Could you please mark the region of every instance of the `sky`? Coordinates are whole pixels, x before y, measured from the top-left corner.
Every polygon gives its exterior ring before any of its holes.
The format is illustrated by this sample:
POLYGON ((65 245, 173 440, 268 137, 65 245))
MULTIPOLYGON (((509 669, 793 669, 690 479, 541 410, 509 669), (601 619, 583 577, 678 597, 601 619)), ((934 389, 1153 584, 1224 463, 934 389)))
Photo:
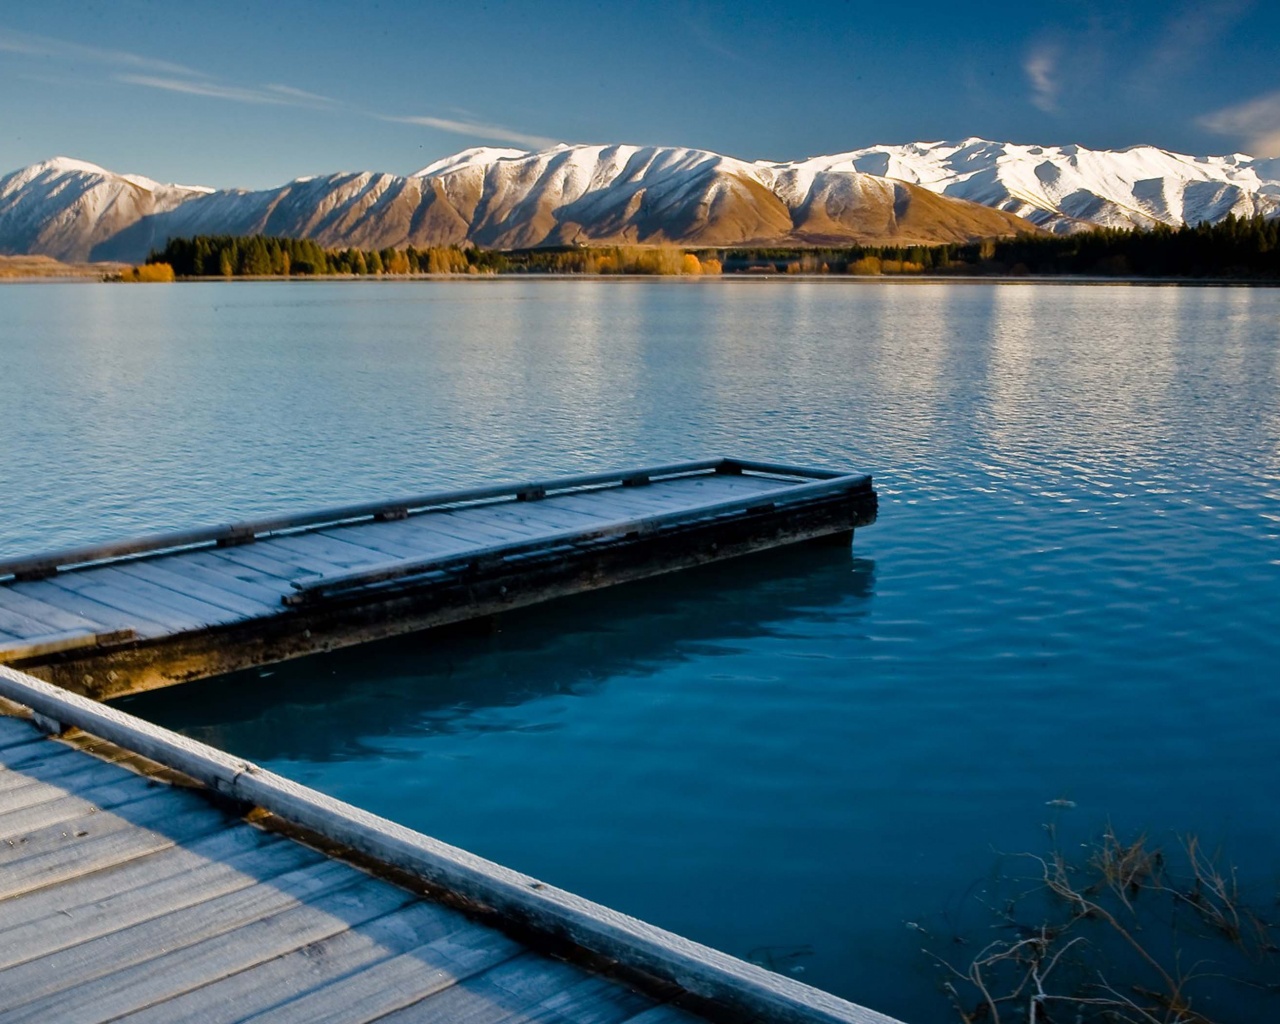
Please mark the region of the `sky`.
POLYGON ((538 149, 560 142, 657 144, 697 147, 745 159, 790 160, 873 145, 976 136, 1019 143, 1114 148, 1147 143, 1182 152, 1280 156, 1280 0, 1120 0, 1023 3, 707 2, 601 3, 395 0, 196 4, 139 0, 45 0, 0 4, 0 174, 59 154, 166 181, 225 187, 269 188, 301 175, 358 169, 410 173, 441 157, 479 144, 538 149))

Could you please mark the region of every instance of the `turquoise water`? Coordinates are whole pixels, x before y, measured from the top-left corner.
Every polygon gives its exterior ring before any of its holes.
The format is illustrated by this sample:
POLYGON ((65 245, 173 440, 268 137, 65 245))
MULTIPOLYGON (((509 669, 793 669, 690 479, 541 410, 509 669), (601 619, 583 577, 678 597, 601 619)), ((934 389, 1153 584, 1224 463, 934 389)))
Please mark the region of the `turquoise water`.
POLYGON ((122 706, 401 822, 683 933, 921 1024, 952 1019, 914 927, 964 905, 1002 851, 1043 850, 1050 819, 1071 835, 1144 828, 1164 841, 1191 830, 1228 849, 1242 876, 1273 900, 1280 877, 1276 724, 1280 719, 1280 291, 1246 289, 802 282, 217 283, 162 288, 38 285, 1 287, 0 554, 488 479, 732 453, 873 472, 882 514, 848 553, 799 548, 537 608, 502 619, 495 631, 422 636, 124 700, 122 706))

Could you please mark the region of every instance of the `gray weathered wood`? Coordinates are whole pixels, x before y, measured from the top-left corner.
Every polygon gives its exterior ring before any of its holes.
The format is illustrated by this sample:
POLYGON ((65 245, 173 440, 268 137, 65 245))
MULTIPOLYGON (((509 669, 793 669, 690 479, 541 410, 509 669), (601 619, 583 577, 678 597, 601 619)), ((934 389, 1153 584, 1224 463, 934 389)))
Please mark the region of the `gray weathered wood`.
POLYGON ((141 800, 159 795, 169 795, 157 788, 159 784, 142 776, 135 775, 126 780, 110 782, 78 792, 72 793, 49 787, 44 799, 28 802, 24 806, 0 805, 0 845, 23 838, 30 834, 89 815, 134 805, 141 800))
MULTIPOLYGON (((134 874, 147 882, 127 889, 103 888, 96 873, 55 888, 60 902, 56 912, 29 919, 30 906, 6 908, 16 923, 0 934, 0 968, 16 966, 147 921, 151 921, 273 879, 321 861, 323 855, 287 840, 276 840, 215 861, 173 856, 166 862, 164 852, 145 859, 149 870, 134 874)), ((256 833, 252 826, 240 825, 224 831, 220 836, 256 833)))
MULTIPOLYGON (((50 813, 67 812, 49 824, 38 824, 30 829, 3 833, 0 837, 0 867, 5 873, 0 885, 6 884, 19 874, 25 861, 41 860, 50 854, 69 851, 74 858, 74 848, 86 841, 117 833, 130 833, 152 828, 161 828, 179 815, 171 800, 172 793, 157 790, 144 795, 130 804, 110 810, 100 810, 77 801, 77 806, 52 808, 50 813)), ((197 809, 185 808, 187 814, 205 815, 212 825, 216 820, 216 812, 206 806, 197 809)), ((21 822, 24 811, 15 812, 21 822)))
POLYGON ((624 988, 565 963, 550 964, 538 957, 526 955, 511 960, 382 1019, 381 1024, 504 1024, 542 1022, 546 1024, 617 1024, 652 1003, 624 988))
POLYGON ((97 834, 80 837, 69 831, 61 844, 36 855, 25 857, 7 866, 0 874, 0 898, 7 898, 48 886, 208 835, 225 827, 225 823, 204 810, 165 817, 162 831, 156 822, 139 828, 114 828, 102 830, 97 834))
POLYGON ((473 926, 455 931, 412 949, 370 965, 363 970, 339 979, 291 1002, 274 1008, 256 1019, 273 1024, 364 1024, 424 999, 513 958, 523 952, 519 944, 488 928, 473 926))
POLYGON ((645 473, 655 477, 702 472, 719 468, 726 460, 717 458, 708 460, 626 471, 579 475, 546 481, 489 486, 429 494, 403 499, 330 508, 302 514, 279 516, 213 527, 159 534, 118 542, 87 546, 21 558, 0 560, 0 575, 38 571, 153 551, 238 540, 301 527, 374 517, 389 511, 418 510, 470 501, 477 501, 536 491, 544 492, 603 483, 645 473))
POLYGON ((57 632, 97 628, 93 621, 55 605, 26 595, 11 587, 0 587, 0 607, 43 623, 47 632, 57 632))
POLYGON ((119 1024, 232 1024, 265 1013, 268 1020, 276 1021, 275 1013, 286 1014, 293 1001, 325 985, 461 929, 487 932, 453 912, 434 904, 419 901, 399 910, 225 977, 119 1019, 119 1024))
POLYGON ((124 628, 136 628, 139 633, 157 634, 168 632, 168 627, 122 611, 57 585, 53 580, 22 582, 0 585, 0 589, 36 599, 85 620, 95 629, 106 630, 124 628))
POLYGON ((654 531, 737 511, 749 511, 759 500, 768 500, 771 508, 782 502, 791 505, 839 491, 867 485, 866 477, 841 477, 834 480, 796 486, 784 492, 771 492, 765 495, 750 494, 671 512, 649 514, 606 524, 597 528, 551 534, 535 540, 478 547, 458 555, 388 562, 323 576, 318 579, 295 581, 293 585, 302 594, 318 596, 351 588, 394 580, 432 569, 446 569, 455 564, 478 560, 503 558, 560 543, 580 544, 637 532, 654 531))
POLYGON ((116 566, 105 566, 94 569, 68 572, 57 577, 57 584, 106 604, 110 604, 130 614, 137 614, 179 630, 224 623, 240 616, 223 608, 127 574, 116 566))
POLYGON ((379 551, 360 545, 357 533, 346 539, 336 539, 321 532, 308 532, 274 537, 258 542, 268 551, 284 551, 307 558, 319 559, 338 565, 354 566, 375 563, 386 558, 379 551))
POLYGON ((208 605, 239 616, 255 616, 275 611, 273 603, 268 600, 248 597, 238 591, 232 590, 223 581, 211 582, 200 566, 189 564, 184 560, 169 560, 167 565, 157 561, 138 560, 130 562, 123 562, 114 567, 118 572, 147 582, 179 595, 194 598, 208 605))
POLYGON ((312 571, 297 564, 285 552, 279 551, 275 556, 258 542, 253 545, 221 549, 202 553, 254 571, 288 581, 308 574, 312 571))
MULTIPOLYGON (((343 913, 359 919, 365 893, 358 891, 366 877, 344 864, 328 862, 304 867, 270 880, 112 932, 0 971, 0 989, 8 994, 5 1022, 21 1020, 84 1020, 93 1004, 123 990, 132 999, 144 993, 143 982, 158 965, 160 974, 170 974, 182 958, 173 956, 174 951, 191 952, 196 945, 217 937, 208 949, 223 948, 235 957, 242 948, 252 957, 243 932, 248 926, 308 907, 305 920, 322 922, 316 937, 331 934, 348 926, 343 913), (237 941, 225 941, 232 932, 241 933, 237 941), (143 965, 143 969, 128 975, 129 969, 143 965)), ((408 894, 387 887, 391 895, 373 903, 383 912, 409 899, 408 894)), ((141 1007, 133 1005, 114 1010, 113 1016, 141 1007)), ((193 957, 189 966, 194 970, 198 966, 193 957)))

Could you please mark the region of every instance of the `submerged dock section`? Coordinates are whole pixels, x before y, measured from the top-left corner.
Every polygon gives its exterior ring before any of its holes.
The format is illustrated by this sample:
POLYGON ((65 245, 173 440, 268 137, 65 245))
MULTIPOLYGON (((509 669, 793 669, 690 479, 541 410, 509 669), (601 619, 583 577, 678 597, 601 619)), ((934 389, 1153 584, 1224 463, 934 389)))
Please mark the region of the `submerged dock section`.
POLYGON ((877 499, 868 475, 718 458, 698 462, 454 491, 168 534, 0 561, 0 662, 97 699, 158 687, 440 625, 795 542, 823 539, 849 544, 855 529, 875 522, 877 499))
POLYGON ((892 1019, 613 911, 315 792, 240 759, 0 666, 0 946, 0 1022, 257 1022, 427 1024, 697 1024, 698 1020, 798 1024, 898 1024, 892 1019))

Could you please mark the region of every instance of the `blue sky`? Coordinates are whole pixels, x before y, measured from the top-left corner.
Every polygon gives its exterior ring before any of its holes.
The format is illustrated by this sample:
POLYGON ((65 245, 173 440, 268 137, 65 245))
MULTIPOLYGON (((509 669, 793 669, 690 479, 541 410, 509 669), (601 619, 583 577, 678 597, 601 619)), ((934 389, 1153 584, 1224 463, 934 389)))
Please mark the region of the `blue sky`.
POLYGON ((1280 156, 1280 3, 1275 0, 1171 0, 1167 2, 917 3, 619 3, 394 2, 154 3, 137 0, 0 4, 0 172, 60 154, 168 181, 264 188, 303 174, 362 168, 408 173, 443 155, 477 144, 537 148, 553 142, 623 142, 701 147, 748 159, 792 159, 875 144, 976 136, 1019 142, 1117 147, 1146 142, 1191 153, 1245 151, 1280 156))

